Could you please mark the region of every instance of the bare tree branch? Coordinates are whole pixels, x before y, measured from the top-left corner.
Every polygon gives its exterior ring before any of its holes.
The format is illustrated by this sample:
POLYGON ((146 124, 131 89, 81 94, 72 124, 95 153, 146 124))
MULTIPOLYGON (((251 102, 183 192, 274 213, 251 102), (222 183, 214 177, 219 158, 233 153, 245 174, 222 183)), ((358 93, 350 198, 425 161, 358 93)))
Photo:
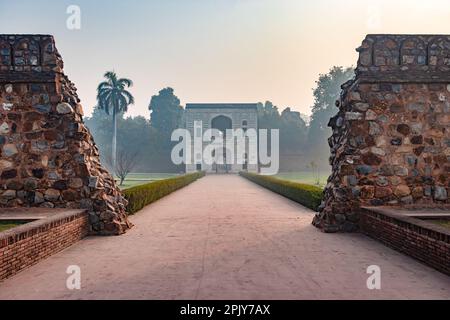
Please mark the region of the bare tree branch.
POLYGON ((113 168, 111 158, 106 159, 109 165, 113 170, 115 174, 120 180, 120 185, 124 185, 122 184, 128 175, 134 168, 137 162, 139 152, 137 151, 131 152, 127 152, 121 149, 117 154, 116 163, 115 168, 113 168))

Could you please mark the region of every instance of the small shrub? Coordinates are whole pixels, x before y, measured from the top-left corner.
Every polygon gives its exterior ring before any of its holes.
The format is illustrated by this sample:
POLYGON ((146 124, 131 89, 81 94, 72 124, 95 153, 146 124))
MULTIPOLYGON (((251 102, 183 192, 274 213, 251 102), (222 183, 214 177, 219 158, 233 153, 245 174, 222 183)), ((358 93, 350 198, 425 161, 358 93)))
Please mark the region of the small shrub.
POLYGON ((284 180, 270 176, 265 176, 252 173, 241 172, 240 175, 259 185, 299 203, 308 208, 317 211, 323 196, 323 190, 320 188, 315 186, 284 180))
POLYGON ((184 187, 205 175, 204 171, 195 173, 187 174, 182 176, 170 178, 149 183, 130 188, 122 191, 125 197, 128 201, 127 210, 128 214, 133 214, 150 204, 179 189, 184 187))

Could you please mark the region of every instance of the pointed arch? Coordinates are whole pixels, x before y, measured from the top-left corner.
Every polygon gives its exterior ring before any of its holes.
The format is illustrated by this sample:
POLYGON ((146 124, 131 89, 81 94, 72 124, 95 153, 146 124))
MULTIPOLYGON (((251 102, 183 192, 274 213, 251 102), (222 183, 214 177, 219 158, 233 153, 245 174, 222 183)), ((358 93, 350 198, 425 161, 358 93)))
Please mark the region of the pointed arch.
POLYGON ((428 57, 430 66, 450 66, 450 38, 445 36, 439 36, 434 38, 429 42, 428 49, 428 57))
POLYGON ((427 52, 427 48, 425 42, 419 38, 415 37, 409 37, 401 42, 400 49, 400 61, 401 65, 426 65, 428 62, 427 56, 428 56, 427 52))
POLYGON ((12 52, 10 44, 6 41, 4 40, 0 40, 0 66, 11 66, 12 62, 12 52))
POLYGON ((390 37, 386 38, 379 39, 374 43, 373 48, 373 60, 375 66, 396 66, 400 64, 400 49, 399 45, 396 40, 390 37))
POLYGON ((56 51, 54 43, 52 39, 47 39, 41 43, 41 51, 42 57, 41 61, 43 66, 51 66, 56 65, 56 57, 55 53, 56 51))
POLYGON ((19 40, 14 44, 13 51, 13 65, 16 66, 33 66, 31 67, 39 66, 41 61, 40 47, 38 42, 32 39, 28 38, 24 38, 19 40))

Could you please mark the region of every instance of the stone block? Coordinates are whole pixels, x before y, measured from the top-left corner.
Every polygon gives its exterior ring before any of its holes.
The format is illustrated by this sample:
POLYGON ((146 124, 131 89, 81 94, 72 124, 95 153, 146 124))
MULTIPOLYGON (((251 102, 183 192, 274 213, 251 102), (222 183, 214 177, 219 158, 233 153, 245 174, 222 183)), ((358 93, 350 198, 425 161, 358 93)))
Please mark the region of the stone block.
POLYGON ((434 189, 433 196, 435 200, 444 201, 448 200, 448 193, 445 187, 441 186, 435 186, 434 189))
MULTIPOLYGON (((359 112, 346 112, 345 115, 345 119, 349 121, 360 120, 364 119, 363 118, 363 114, 359 112)), ((1 130, 0 132, 1 134, 1 130)))
POLYGON ((407 196, 411 194, 411 192, 410 188, 406 185, 398 185, 394 190, 394 194, 399 197, 403 197, 407 196))

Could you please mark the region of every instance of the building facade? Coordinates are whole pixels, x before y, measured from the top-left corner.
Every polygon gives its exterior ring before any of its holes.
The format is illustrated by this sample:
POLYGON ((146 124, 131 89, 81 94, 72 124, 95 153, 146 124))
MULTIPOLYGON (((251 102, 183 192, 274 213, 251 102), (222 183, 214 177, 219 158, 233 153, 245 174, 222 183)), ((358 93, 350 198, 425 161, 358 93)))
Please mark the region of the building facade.
MULTIPOLYGON (((248 142, 242 147, 246 149, 243 157, 243 161, 238 161, 236 152, 227 148, 226 141, 227 130, 242 129, 245 134, 250 129, 254 129, 256 133, 258 128, 257 117, 257 104, 225 104, 209 103, 207 104, 186 104, 185 121, 186 129, 190 132, 191 140, 191 151, 192 157, 190 163, 186 163, 186 172, 205 171, 208 173, 237 173, 241 171, 258 172, 258 157, 257 152, 250 152, 248 142), (212 152, 213 161, 205 161, 204 154, 205 149, 212 141, 204 141, 203 136, 208 129, 218 129, 223 138, 223 147, 212 152), (231 152, 232 157, 225 156, 231 152)), ((236 143, 240 143, 236 141, 234 145, 236 151, 237 149, 236 143)))

